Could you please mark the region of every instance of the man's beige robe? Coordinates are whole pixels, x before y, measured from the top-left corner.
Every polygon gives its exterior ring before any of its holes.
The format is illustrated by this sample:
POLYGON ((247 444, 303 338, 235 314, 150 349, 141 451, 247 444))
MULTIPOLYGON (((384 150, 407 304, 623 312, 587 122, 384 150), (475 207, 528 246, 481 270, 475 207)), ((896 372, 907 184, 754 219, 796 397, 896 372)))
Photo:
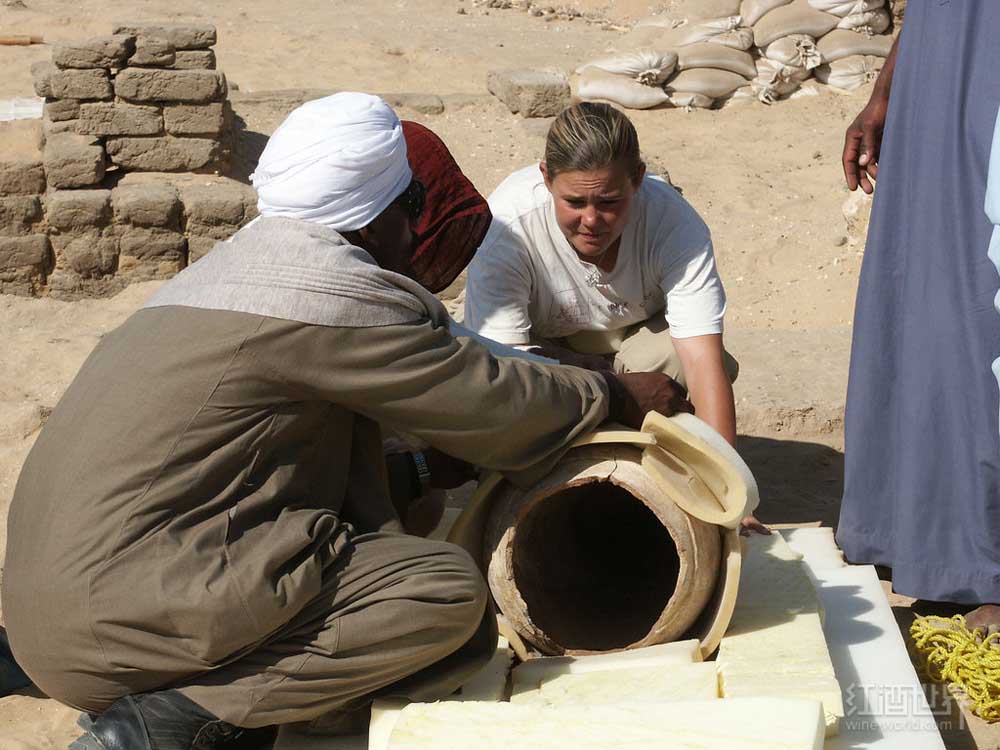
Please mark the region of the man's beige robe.
POLYGON ((40 687, 54 697, 87 711, 101 711, 121 695, 178 686, 212 713, 243 726, 306 720, 391 685, 444 659, 472 638, 482 620, 487 593, 474 563, 453 545, 402 536, 387 494, 379 424, 413 434, 449 454, 528 482, 546 471, 574 439, 597 426, 608 415, 607 387, 602 377, 582 370, 495 358, 475 342, 453 339, 437 305, 406 285, 384 296, 382 311, 362 310, 365 324, 381 315, 403 319, 386 325, 358 325, 343 308, 293 304, 319 288, 336 289, 352 261, 371 259, 333 231, 288 219, 247 228, 241 241, 217 249, 165 286, 161 295, 101 341, 54 410, 24 466, 10 511, 2 604, 15 656, 40 687), (257 279, 225 303, 229 309, 212 309, 213 287, 228 276, 257 279), (292 254, 293 275, 273 267, 292 254), (268 278, 285 281, 269 299, 268 278))

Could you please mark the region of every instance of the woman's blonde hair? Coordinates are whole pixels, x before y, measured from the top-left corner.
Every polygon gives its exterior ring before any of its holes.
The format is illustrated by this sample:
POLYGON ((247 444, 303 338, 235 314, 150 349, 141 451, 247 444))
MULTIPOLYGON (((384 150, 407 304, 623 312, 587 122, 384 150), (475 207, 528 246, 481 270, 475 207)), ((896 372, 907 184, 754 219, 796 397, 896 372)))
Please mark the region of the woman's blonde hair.
POLYGON ((587 171, 604 168, 616 162, 621 162, 626 168, 633 183, 638 183, 643 167, 636 130, 630 120, 621 112, 607 103, 584 102, 572 106, 562 111, 552 124, 547 135, 544 159, 549 180, 553 179, 560 173, 574 171, 587 171))

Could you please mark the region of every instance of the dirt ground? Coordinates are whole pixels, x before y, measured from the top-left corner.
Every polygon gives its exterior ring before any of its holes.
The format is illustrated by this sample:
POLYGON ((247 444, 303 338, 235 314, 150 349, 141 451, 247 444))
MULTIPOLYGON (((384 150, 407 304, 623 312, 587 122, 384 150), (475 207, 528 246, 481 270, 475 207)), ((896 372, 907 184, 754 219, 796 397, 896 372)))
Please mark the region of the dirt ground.
MULTIPOLYGON (((845 95, 809 82, 801 96, 771 107, 746 102, 715 111, 664 110, 632 113, 645 157, 652 171, 667 174, 712 227, 720 270, 728 293, 726 344, 742 364, 736 387, 741 430, 740 449, 759 479, 763 498, 759 516, 767 522, 836 524, 842 484, 843 408, 855 291, 863 248, 864 222, 849 224, 843 212, 848 195, 839 163, 844 128, 866 101, 869 89, 845 95)), ((105 34, 116 20, 205 20, 219 27, 218 64, 238 90, 231 95, 241 131, 242 155, 252 154, 291 108, 314 92, 343 90, 444 95, 445 112, 428 116, 403 106, 401 116, 423 122, 441 135, 476 186, 486 195, 510 172, 539 159, 548 122, 517 117, 486 94, 486 71, 506 67, 574 67, 611 49, 629 21, 664 9, 670 3, 581 1, 552 3, 565 12, 548 20, 517 8, 488 8, 468 0, 304 0, 284 4, 261 0, 222 0, 211 4, 182 0, 166 5, 160 0, 0 0, 0 35, 39 34, 54 43, 105 34)), ((4 516, 20 466, 45 418, 94 344, 142 303, 158 284, 135 285, 114 298, 73 303, 0 297, 0 517, 4 516)), ((75 713, 28 694, 0 700, 0 750, 64 747, 75 734, 75 713)), ((49 45, 0 48, 0 98, 33 95, 29 65, 52 54, 49 45)), ((1000 748, 1000 735, 975 727, 947 734, 949 747, 1000 748)), ((911 602, 894 596, 904 626, 911 602)), ((0 554, 5 545, 5 532, 0 528, 0 554)))

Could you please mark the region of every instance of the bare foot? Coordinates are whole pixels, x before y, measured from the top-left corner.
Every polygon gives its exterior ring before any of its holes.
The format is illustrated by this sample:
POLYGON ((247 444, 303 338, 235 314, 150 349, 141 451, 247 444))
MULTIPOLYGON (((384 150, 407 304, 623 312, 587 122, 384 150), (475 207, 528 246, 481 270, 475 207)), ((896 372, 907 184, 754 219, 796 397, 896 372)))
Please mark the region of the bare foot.
POLYGON ((968 613, 965 617, 967 625, 970 630, 979 629, 983 630, 987 636, 1000 631, 1000 605, 989 604, 983 605, 968 613))

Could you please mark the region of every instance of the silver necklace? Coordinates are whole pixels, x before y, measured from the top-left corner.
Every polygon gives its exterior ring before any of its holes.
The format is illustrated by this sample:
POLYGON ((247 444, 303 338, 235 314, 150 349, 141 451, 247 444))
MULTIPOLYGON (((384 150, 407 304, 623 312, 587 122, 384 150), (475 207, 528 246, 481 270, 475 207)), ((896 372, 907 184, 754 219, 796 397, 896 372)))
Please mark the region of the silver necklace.
POLYGON ((595 288, 601 284, 603 277, 603 273, 599 266, 599 264, 612 247, 610 246, 593 259, 588 258, 585 262, 591 266, 587 269, 586 282, 589 286, 595 288))

